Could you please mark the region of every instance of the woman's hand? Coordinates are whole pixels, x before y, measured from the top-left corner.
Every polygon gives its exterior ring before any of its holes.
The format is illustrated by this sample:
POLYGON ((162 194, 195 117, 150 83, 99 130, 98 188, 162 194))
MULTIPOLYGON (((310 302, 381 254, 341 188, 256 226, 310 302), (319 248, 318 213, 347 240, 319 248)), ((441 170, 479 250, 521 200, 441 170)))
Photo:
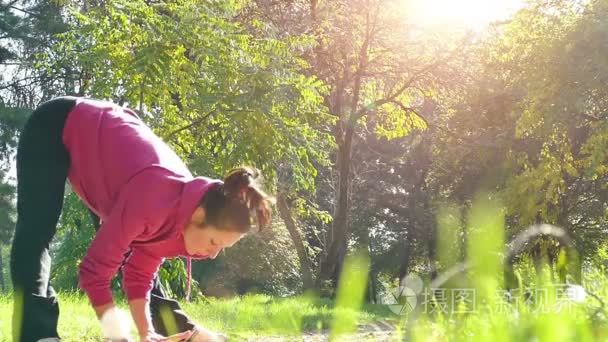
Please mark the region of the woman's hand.
POLYGON ((140 337, 141 341, 148 341, 152 342, 159 341, 164 341, 159 339, 155 336, 160 336, 155 333, 151 320, 150 309, 147 299, 143 298, 141 299, 134 299, 129 301, 129 306, 131 313, 132 317, 140 337), (148 340, 143 339, 148 336, 151 338, 148 340))

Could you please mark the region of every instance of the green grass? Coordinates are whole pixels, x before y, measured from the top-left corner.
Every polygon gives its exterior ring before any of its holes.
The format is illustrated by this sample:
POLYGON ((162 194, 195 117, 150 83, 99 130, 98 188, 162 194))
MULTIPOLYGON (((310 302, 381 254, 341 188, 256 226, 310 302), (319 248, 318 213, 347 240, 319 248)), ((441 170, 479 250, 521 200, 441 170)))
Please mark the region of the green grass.
MULTIPOLYGON (((450 280, 441 286, 441 295, 436 297, 426 296, 426 305, 407 333, 416 341, 523 341, 546 342, 575 341, 579 342, 608 341, 608 316, 603 304, 608 302, 608 279, 604 268, 600 266, 606 258, 599 254, 583 268, 585 272, 582 286, 591 294, 580 300, 570 299, 564 285, 551 283, 548 265, 538 275, 530 271, 534 268, 523 258, 516 270, 520 285, 508 300, 504 295, 504 265, 509 245, 505 245, 505 226, 504 213, 498 199, 481 194, 467 214, 467 238, 466 261, 469 267, 463 277, 450 280), (454 295, 461 289, 471 290, 474 301, 453 301, 454 295)), ((439 246, 451 246, 449 242, 441 239, 451 239, 450 229, 457 231, 459 218, 439 217, 439 223, 446 224, 441 231, 445 233, 439 237, 439 246)), ((571 254, 569 260, 564 260, 564 264, 576 264, 577 256, 571 254)), ((458 215, 457 211, 447 208, 442 215, 458 215)), ((560 267, 559 262, 552 271, 560 267)), ((528 236, 524 231, 521 236, 528 236)))
MULTIPOLYGON (((184 310, 199 323, 211 329, 224 332, 236 339, 260 336, 297 336, 303 332, 325 332, 331 325, 334 315, 365 324, 389 317, 391 312, 381 305, 368 305, 360 312, 354 310, 336 308, 333 301, 310 297, 276 298, 260 294, 229 299, 211 299, 190 303, 183 303, 184 310)), ((93 311, 84 295, 69 293, 59 293, 60 310, 59 333, 65 341, 101 341, 101 332, 93 311)), ((9 341, 12 310, 12 302, 8 295, 2 295, 0 299, 0 341, 9 341)), ((126 309, 125 304, 118 304, 126 309)))
MULTIPOLYGON (((555 306, 555 296, 549 293, 543 307, 522 304, 523 297, 515 297, 515 301, 510 303, 503 302, 498 308, 496 301, 491 304, 478 303, 472 312, 453 312, 451 307, 447 313, 422 313, 414 325, 411 333, 414 341, 583 341, 608 341, 608 319, 598 300, 588 296, 583 302, 577 303, 570 302, 559 311, 555 306)), ((247 338, 270 336, 281 336, 293 338, 305 332, 319 332, 329 336, 338 316, 340 322, 355 322, 365 324, 387 319, 402 327, 392 334, 395 341, 402 340, 407 316, 395 316, 383 305, 363 305, 360 312, 350 308, 339 307, 334 301, 310 297, 278 298, 261 295, 251 295, 229 299, 213 299, 183 304, 184 308, 195 320, 213 330, 225 332, 235 341, 247 338)), ((61 312, 59 330, 65 341, 101 341, 100 329, 86 298, 81 294, 59 293, 61 312)), ((0 341, 9 341, 12 304, 8 295, 0 296, 0 341)), ((608 302, 608 281, 601 271, 597 270, 587 278, 589 285, 602 301, 608 302)), ((552 288, 547 284, 538 288, 552 288)), ((356 339, 366 341, 361 336, 356 339)))
POLYGON ((540 342, 579 341, 608 341, 608 329, 605 312, 598 310, 599 304, 595 299, 589 298, 581 303, 570 302, 562 305, 560 310, 557 305, 558 301, 549 294, 548 299, 543 305, 521 305, 516 303, 503 303, 499 308, 495 305, 479 305, 473 313, 424 314, 417 320, 412 332, 415 341, 536 341, 540 342))
MULTIPOLYGON (((60 314, 59 331, 63 333, 70 341, 100 341, 100 328, 94 313, 87 299, 82 295, 71 293, 62 293, 60 296, 60 314)), ((11 331, 12 303, 12 298, 6 295, 0 296, 0 341, 10 341, 11 331)))
MULTIPOLYGON (((387 306, 363 304, 369 264, 366 255, 355 254, 346 260, 335 302, 310 296, 279 298, 261 295, 252 295, 227 299, 208 299, 182 304, 191 317, 202 325, 229 335, 232 341, 256 337, 263 342, 270 336, 296 339, 304 332, 322 333, 331 340, 338 340, 340 333, 352 334, 359 324, 367 324, 382 320, 391 320, 397 327, 390 339, 401 342, 406 335, 414 341, 482 341, 587 342, 608 340, 608 312, 603 303, 608 303, 608 279, 604 263, 608 258, 608 246, 584 265, 583 285, 589 294, 586 298, 577 301, 565 300, 561 285, 551 283, 547 267, 536 275, 528 258, 522 258, 516 269, 519 286, 508 301, 500 294, 504 285, 504 256, 507 252, 504 241, 504 216, 499 206, 489 201, 479 201, 468 214, 468 234, 466 260, 469 266, 464 274, 439 285, 447 295, 434 297, 428 295, 429 280, 417 306, 419 314, 393 315, 387 306), (454 294, 463 289, 473 292, 469 300, 454 300, 454 294), (431 312, 433 307, 442 309, 431 312)), ((78 294, 61 293, 59 297, 61 312, 59 330, 65 341, 100 341, 100 331, 92 310, 83 296, 78 294)), ((7 341, 10 333, 11 299, 6 295, 0 297, 0 341, 7 341)), ((450 246, 442 239, 450 239, 450 220, 444 219, 439 246, 450 246)), ((375 340, 369 334, 346 338, 360 341, 375 340)), ((449 257, 443 256, 442 260, 451 261, 449 257)), ((445 210, 450 215, 455 211, 445 210)))
POLYGON ((346 308, 336 308, 332 301, 309 297, 299 297, 279 299, 261 295, 255 295, 228 299, 212 299, 205 303, 186 303, 183 308, 195 317, 195 319, 211 329, 222 331, 241 336, 272 335, 300 335, 303 331, 312 332, 319 332, 327 330, 331 325, 334 316, 346 317, 364 323, 373 322, 391 315, 389 311, 377 306, 369 306, 364 310, 360 312, 346 308))

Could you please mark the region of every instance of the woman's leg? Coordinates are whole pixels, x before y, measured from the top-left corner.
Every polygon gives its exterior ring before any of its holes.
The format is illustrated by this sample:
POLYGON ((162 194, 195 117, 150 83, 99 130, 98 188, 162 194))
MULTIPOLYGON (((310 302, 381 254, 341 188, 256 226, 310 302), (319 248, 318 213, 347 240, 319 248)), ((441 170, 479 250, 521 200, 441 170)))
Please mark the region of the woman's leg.
POLYGON ((76 103, 74 98, 59 98, 45 103, 33 112, 20 136, 17 155, 17 210, 18 216, 15 234, 12 245, 10 266, 15 292, 13 323, 13 340, 30 342, 49 337, 58 337, 57 326, 59 309, 54 290, 49 284, 51 260, 49 253, 49 245, 56 231, 56 226, 62 209, 64 192, 69 165, 69 155, 62 142, 62 132, 68 114, 76 103))
POLYGON ((150 307, 153 325, 157 333, 166 336, 179 332, 183 332, 194 329, 195 324, 186 314, 182 309, 177 301, 168 298, 162 289, 159 277, 157 276, 154 280, 154 286, 151 293, 151 298, 150 307), (178 330, 169 332, 170 326, 173 326, 178 330))
MULTIPOLYGON (((177 301, 167 298, 167 297, 162 289, 158 274, 154 280, 154 286, 152 290, 150 306, 153 325, 156 332, 167 337, 168 333, 167 325, 171 325, 173 323, 165 324, 163 318, 173 320, 178 331, 176 332, 182 332, 194 329, 194 322, 192 322, 182 309, 177 301), (161 315, 161 311, 168 313, 164 315, 161 315)), ((93 212, 89 210, 93 225, 96 231, 100 228, 101 223, 99 217, 93 212)), ((124 258, 128 257, 128 253, 124 258)))

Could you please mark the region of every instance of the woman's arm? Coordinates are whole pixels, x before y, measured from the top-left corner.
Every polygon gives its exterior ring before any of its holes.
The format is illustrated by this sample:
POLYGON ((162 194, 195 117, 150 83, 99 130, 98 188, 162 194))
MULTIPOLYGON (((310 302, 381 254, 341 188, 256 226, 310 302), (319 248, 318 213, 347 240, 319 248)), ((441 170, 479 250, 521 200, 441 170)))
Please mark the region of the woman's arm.
POLYGON ((129 305, 132 317, 138 331, 141 341, 166 341, 163 337, 155 333, 151 318, 149 303, 150 293, 153 286, 153 280, 158 271, 163 259, 154 255, 143 246, 132 247, 132 251, 125 263, 122 270, 123 278, 123 289, 126 295, 129 305))
POLYGON ((187 331, 167 337, 162 336, 156 333, 152 325, 148 300, 144 298, 140 299, 134 299, 129 301, 129 305, 131 313, 138 331, 140 342, 173 342, 184 341, 192 337, 193 331, 187 331))
POLYGON ((139 335, 141 340, 144 341, 146 337, 155 333, 152 325, 151 320, 150 311, 147 299, 143 298, 138 299, 134 299, 129 301, 129 307, 139 335))
POLYGON ((87 294, 93 307, 103 308, 112 302, 111 280, 116 274, 124 260, 126 254, 131 248, 131 242, 145 231, 146 227, 145 215, 139 207, 137 202, 124 193, 119 198, 108 218, 103 223, 96 234, 79 266, 79 285, 87 294))

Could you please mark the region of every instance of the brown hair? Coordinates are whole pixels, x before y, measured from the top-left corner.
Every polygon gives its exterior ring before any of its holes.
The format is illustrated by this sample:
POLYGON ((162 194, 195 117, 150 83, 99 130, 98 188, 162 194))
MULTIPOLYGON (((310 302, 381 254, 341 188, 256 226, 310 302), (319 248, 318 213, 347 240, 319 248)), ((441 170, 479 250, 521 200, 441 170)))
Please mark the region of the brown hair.
POLYGON ((218 229, 245 233, 251 231, 252 219, 256 218, 258 229, 261 231, 269 225, 271 218, 271 204, 274 200, 260 189, 255 181, 260 174, 257 169, 246 167, 242 167, 231 170, 224 179, 224 183, 210 189, 201 200, 200 205, 205 211, 205 225, 213 225, 218 229))

